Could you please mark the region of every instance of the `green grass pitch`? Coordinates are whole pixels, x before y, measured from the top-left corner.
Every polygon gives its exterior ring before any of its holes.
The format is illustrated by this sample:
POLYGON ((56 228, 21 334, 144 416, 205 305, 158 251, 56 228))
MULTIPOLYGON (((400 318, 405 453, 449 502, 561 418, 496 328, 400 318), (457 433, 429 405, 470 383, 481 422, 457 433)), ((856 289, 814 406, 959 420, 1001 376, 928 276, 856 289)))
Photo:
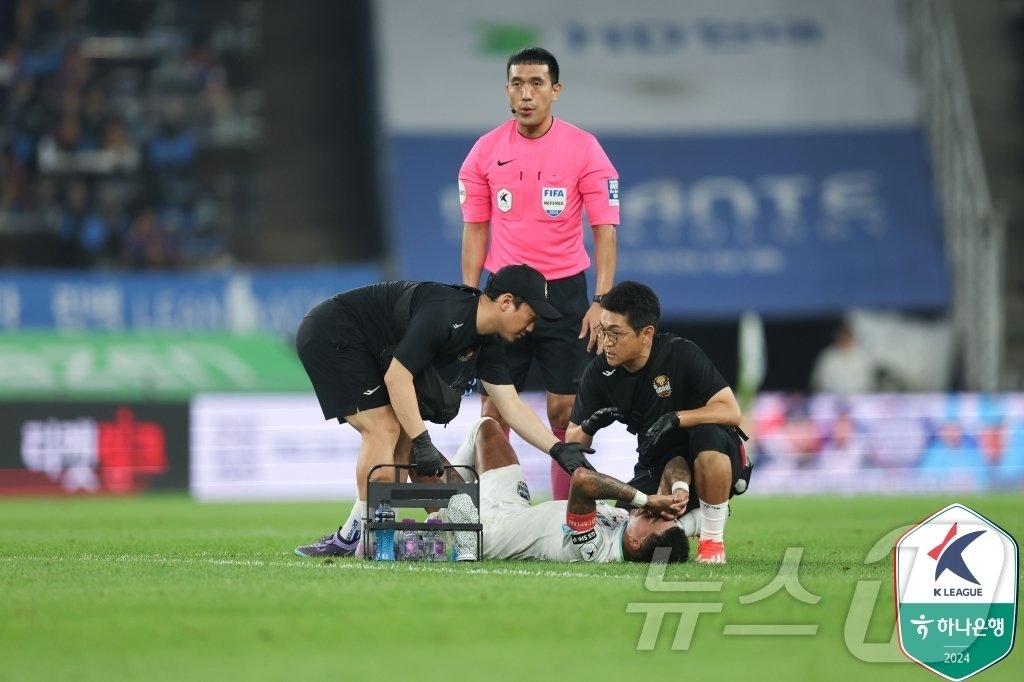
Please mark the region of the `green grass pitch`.
MULTIPOLYGON (((323 678, 345 680, 624 680, 644 678, 679 680, 941 680, 905 659, 889 642, 894 619, 891 551, 870 552, 890 532, 918 521, 952 502, 962 502, 998 523, 1020 541, 1024 536, 1024 498, 1018 495, 954 498, 736 498, 727 532, 728 566, 676 565, 648 578, 648 566, 500 562, 384 565, 352 559, 330 561, 302 559, 291 554, 293 547, 329 530, 348 510, 347 504, 199 504, 184 496, 153 495, 127 499, 0 499, 0 680, 271 680, 323 678), (787 552, 800 562, 788 587, 767 595, 779 575, 787 552), (680 609, 702 609, 691 637, 680 625, 680 609), (801 627, 804 634, 767 634, 758 628, 801 627), (708 592, 678 591, 678 586, 711 582, 708 592), (668 611, 658 629, 645 612, 668 611)), ((1024 680, 1024 657, 1019 648, 975 680, 1024 680)))

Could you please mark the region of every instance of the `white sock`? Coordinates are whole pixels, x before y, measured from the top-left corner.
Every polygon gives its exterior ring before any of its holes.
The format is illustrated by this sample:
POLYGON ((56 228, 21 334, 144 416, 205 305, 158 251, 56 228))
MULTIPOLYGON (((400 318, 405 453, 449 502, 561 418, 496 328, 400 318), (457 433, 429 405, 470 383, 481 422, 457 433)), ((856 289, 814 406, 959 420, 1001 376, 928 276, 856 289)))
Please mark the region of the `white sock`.
POLYGON ((700 530, 700 540, 713 540, 719 542, 723 542, 724 530, 729 513, 729 505, 728 501, 715 505, 709 504, 700 499, 700 513, 701 517, 700 530))
POLYGON ((693 537, 697 536, 701 529, 701 519, 698 510, 694 509, 687 512, 676 520, 677 525, 684 530, 686 537, 693 537))
POLYGON ((371 559, 373 558, 372 551, 375 543, 374 533, 366 529, 364 521, 367 510, 367 501, 358 499, 353 508, 354 519, 350 516, 351 523, 347 523, 343 528, 353 528, 359 530, 359 538, 354 555, 358 558, 362 558, 366 556, 371 559))
POLYGON ((366 515, 367 509, 367 504, 365 500, 357 500, 354 504, 348 518, 338 531, 340 538, 345 541, 351 541, 354 535, 362 529, 362 522, 366 515))

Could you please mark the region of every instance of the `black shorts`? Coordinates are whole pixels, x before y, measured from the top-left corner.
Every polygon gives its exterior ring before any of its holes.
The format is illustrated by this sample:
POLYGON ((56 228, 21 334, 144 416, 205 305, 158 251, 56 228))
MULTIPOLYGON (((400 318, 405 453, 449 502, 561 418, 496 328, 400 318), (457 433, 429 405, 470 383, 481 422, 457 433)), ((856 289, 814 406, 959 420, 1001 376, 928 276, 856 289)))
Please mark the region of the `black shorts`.
POLYGON ((585 272, 573 276, 548 282, 548 300, 563 316, 560 320, 550 321, 537 318, 533 332, 524 338, 506 345, 505 349, 511 377, 518 392, 524 391, 532 361, 536 358, 542 372, 545 389, 550 393, 575 396, 581 374, 591 356, 586 351, 587 338, 580 339, 579 334, 583 319, 590 306, 585 272))
MULTIPOLYGON (((709 451, 721 452, 728 456, 732 465, 732 480, 730 490, 730 498, 735 494, 736 482, 742 477, 749 479, 749 465, 742 439, 733 427, 714 424, 703 424, 689 428, 689 444, 666 452, 661 458, 647 466, 635 465, 634 470, 634 477, 628 484, 649 495, 657 493, 661 478, 668 461, 677 456, 682 456, 690 466, 692 471, 695 459, 700 452, 709 451)), ((690 483, 690 502, 687 508, 695 508, 698 504, 698 493, 695 480, 690 483)), ((629 504, 621 504, 617 505, 629 508, 629 504)))
POLYGON ((338 331, 338 323, 322 317, 312 316, 303 318, 296 333, 296 348, 300 359, 311 382, 323 412, 324 418, 328 420, 337 418, 340 423, 349 415, 390 404, 390 398, 384 383, 384 377, 379 358, 374 356, 365 346, 360 336, 344 334, 344 328, 356 329, 355 325, 342 325, 342 337, 335 342, 329 329, 338 331))

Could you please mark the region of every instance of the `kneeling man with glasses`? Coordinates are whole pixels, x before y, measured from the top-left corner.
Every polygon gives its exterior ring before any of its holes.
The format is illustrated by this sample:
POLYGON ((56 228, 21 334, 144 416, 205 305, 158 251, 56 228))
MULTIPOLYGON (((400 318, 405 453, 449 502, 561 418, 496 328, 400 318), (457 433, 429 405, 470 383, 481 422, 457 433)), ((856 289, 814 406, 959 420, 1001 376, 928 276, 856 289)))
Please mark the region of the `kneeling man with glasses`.
POLYGON ((699 508, 700 538, 696 560, 702 563, 725 563, 724 530, 729 514, 729 501, 733 494, 746 491, 750 473, 740 428, 741 411, 733 391, 704 352, 695 343, 669 333, 657 332, 661 304, 652 289, 638 282, 623 281, 604 294, 597 338, 603 352, 592 360, 582 375, 565 440, 590 447, 597 431, 617 420, 625 424, 629 432, 638 435, 638 461, 629 485, 647 494, 655 494, 666 465, 674 456, 682 456, 693 472, 692 492, 683 481, 674 485, 687 487, 691 507, 699 508))

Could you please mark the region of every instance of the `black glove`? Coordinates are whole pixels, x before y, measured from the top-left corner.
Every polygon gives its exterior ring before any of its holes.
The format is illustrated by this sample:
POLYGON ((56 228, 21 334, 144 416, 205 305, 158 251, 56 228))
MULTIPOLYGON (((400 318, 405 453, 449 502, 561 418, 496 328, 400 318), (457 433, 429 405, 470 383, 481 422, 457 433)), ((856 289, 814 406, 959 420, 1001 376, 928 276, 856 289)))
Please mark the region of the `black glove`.
POLYGON ((444 471, 444 467, 441 453, 437 449, 432 443, 428 431, 424 432, 412 440, 413 451, 416 464, 416 474, 423 476, 441 476, 444 471))
POLYGON ((589 417, 584 420, 580 425, 583 432, 592 437, 601 429, 609 425, 614 421, 619 420, 622 416, 621 411, 615 407, 606 407, 597 410, 589 417))
POLYGON ((677 412, 673 411, 661 416, 647 431, 638 448, 639 456, 641 460, 645 457, 648 451, 667 433, 675 429, 679 428, 679 418, 677 412))
POLYGON ((582 454, 587 453, 592 454, 596 451, 591 448, 586 447, 579 443, 573 443, 557 442, 549 451, 550 456, 568 473, 572 474, 576 469, 581 467, 593 470, 595 469, 582 454))

